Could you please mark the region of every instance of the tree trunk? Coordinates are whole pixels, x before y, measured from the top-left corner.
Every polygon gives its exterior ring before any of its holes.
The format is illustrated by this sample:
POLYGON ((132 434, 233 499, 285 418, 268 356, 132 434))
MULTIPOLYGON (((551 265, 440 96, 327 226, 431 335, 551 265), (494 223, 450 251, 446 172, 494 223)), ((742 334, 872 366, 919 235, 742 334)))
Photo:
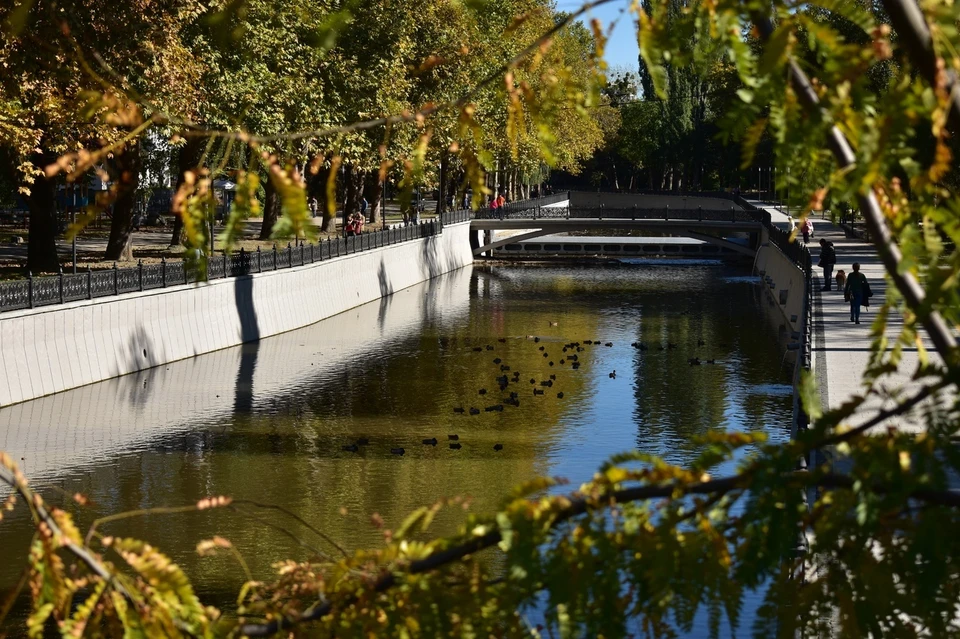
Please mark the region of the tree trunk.
MULTIPOLYGON (((324 186, 322 192, 322 198, 320 198, 322 214, 323 218, 321 227, 321 231, 327 233, 335 232, 336 228, 336 223, 337 195, 338 191, 336 183, 334 186, 333 193, 334 194, 333 211, 329 211, 330 203, 326 193, 326 186, 327 182, 330 177, 330 169, 327 168, 321 171, 324 177, 322 182, 324 186)), ((337 180, 338 176, 334 174, 333 179, 337 180)))
MULTIPOLYGON (((56 241, 58 230, 55 196, 55 181, 46 178, 45 173, 37 176, 34 183, 28 186, 31 194, 26 198, 29 211, 29 228, 27 270, 32 273, 57 272, 59 268, 56 241)), ((33 164, 41 170, 56 160, 56 154, 46 153, 33 154, 30 159, 33 164)))
POLYGON ((365 191, 369 197, 368 215, 367 222, 373 224, 380 220, 382 203, 381 199, 383 194, 383 184, 379 179, 379 175, 377 171, 371 171, 367 173, 365 191))
POLYGON ((132 237, 141 162, 141 145, 138 138, 127 143, 124 149, 114 157, 116 187, 119 191, 114 205, 109 238, 104 256, 106 260, 129 261, 133 260, 132 237))
POLYGON ((441 152, 438 196, 436 206, 436 212, 439 216, 445 209, 447 194, 448 157, 446 152, 441 152))
POLYGON ((265 200, 263 208, 263 222, 259 238, 261 240, 266 240, 270 239, 272 233, 272 229, 279 216, 280 204, 280 199, 271 180, 268 178, 265 184, 265 200))
MULTIPOLYGON (((188 137, 184 146, 180 151, 178 159, 178 175, 174 190, 175 194, 184 182, 186 173, 197 168, 201 162, 206 145, 205 141, 199 137, 188 137)), ((183 233, 183 221, 179 214, 174 216, 170 247, 182 245, 184 240, 183 233)))
POLYGON ((345 173, 346 182, 345 197, 342 216, 343 219, 342 224, 345 229, 349 216, 359 211, 361 179, 361 173, 351 165, 347 165, 345 173))

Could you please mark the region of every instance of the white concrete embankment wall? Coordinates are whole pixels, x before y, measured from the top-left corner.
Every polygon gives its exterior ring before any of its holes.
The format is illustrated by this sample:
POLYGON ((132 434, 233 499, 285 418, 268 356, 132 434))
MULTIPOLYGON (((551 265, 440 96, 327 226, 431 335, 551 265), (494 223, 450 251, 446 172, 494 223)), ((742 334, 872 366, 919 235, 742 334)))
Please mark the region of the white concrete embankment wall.
POLYGON ((770 243, 765 243, 758 250, 754 266, 755 272, 765 278, 762 285, 770 296, 773 305, 777 307, 782 315, 787 329, 792 333, 800 330, 803 310, 804 281, 803 271, 781 252, 777 247, 770 243))
POLYGON ((339 382, 339 375, 360 359, 373 358, 390 350, 392 344, 417 335, 427 320, 450 325, 465 322, 469 313, 471 268, 465 268, 397 292, 392 296, 364 304, 304 328, 242 346, 236 346, 78 388, 0 409, 0 449, 15 458, 33 483, 74 472, 87 472, 108 457, 146 448, 159 439, 177 437, 185 432, 203 432, 205 426, 227 423, 235 413, 246 414, 289 396, 302 395, 305 389, 339 382))
POLYGON ((150 291, 5 314, 0 318, 0 406, 5 406, 300 328, 472 263, 468 222, 445 227, 440 235, 285 270, 150 291))

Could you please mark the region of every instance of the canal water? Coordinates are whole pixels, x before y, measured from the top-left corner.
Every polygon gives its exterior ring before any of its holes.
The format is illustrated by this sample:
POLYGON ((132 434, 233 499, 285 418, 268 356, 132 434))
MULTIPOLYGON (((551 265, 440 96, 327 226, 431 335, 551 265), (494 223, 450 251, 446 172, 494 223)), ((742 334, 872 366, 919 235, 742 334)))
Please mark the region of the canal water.
MULTIPOLYGON (((382 531, 371 523, 375 513, 392 529, 411 511, 445 496, 468 495, 474 510, 491 511, 512 486, 541 475, 565 476, 575 486, 587 479, 612 454, 635 448, 684 464, 699 452, 691 438, 714 428, 766 432, 774 442, 788 439, 791 410, 790 373, 757 280, 738 266, 706 262, 616 262, 601 266, 496 266, 463 269, 300 330, 0 410, 0 447, 17 459, 32 482, 51 502, 76 510, 67 496, 82 492, 92 503, 77 514, 82 524, 107 513, 194 503, 205 496, 221 495, 287 509, 343 547, 354 549, 382 544, 382 531), (562 345, 588 340, 575 371, 562 345), (520 406, 486 412, 511 392, 518 393, 520 406), (517 372, 520 380, 501 392, 495 378, 517 372), (550 375, 557 377, 543 395, 533 394, 550 375), (362 438, 370 440, 356 452, 342 449, 362 438), (460 450, 448 447, 449 435, 459 436, 460 450), (690 366, 691 357, 716 363, 690 366), (632 347, 631 342, 644 342, 646 352, 632 347), (437 447, 420 443, 435 436, 437 447)), ((280 511, 248 505, 240 509, 140 517, 106 525, 104 533, 146 539, 183 564, 203 597, 218 604, 233 600, 243 577, 230 557, 198 558, 196 543, 217 534, 233 541, 258 579, 269 579, 276 560, 308 558, 313 552, 276 529, 287 529, 312 548, 330 552, 332 545, 280 511)), ((0 585, 5 589, 17 580, 31 534, 22 511, 0 522, 0 585)), ((443 509, 433 527, 437 534, 454 531, 464 511, 443 509)))

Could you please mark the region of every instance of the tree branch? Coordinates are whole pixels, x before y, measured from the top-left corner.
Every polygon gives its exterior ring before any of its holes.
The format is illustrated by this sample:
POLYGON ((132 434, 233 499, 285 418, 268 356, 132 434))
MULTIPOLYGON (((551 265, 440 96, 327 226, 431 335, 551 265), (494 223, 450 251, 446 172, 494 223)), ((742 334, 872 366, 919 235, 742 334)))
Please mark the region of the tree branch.
POLYGON ((837 444, 854 438, 879 425, 887 419, 900 415, 916 406, 929 397, 935 392, 941 390, 947 383, 942 382, 931 386, 926 386, 917 394, 893 408, 881 411, 873 418, 853 429, 827 437, 811 445, 811 449, 817 449, 837 444))
POLYGON ((130 594, 126 589, 103 564, 90 553, 88 549, 74 542, 64 535, 56 521, 45 508, 42 499, 32 493, 11 469, 4 465, 0 464, 0 481, 7 484, 19 494, 31 507, 36 517, 46 525, 54 536, 58 537, 63 547, 76 557, 94 573, 102 579, 116 588, 123 596, 132 601, 130 594))
MULTIPOLYGON (((911 310, 917 315, 937 349, 947 363, 957 362, 957 341, 942 315, 934 309, 926 307, 926 298, 924 289, 915 276, 909 272, 900 272, 899 266, 902 261, 902 254, 886 222, 873 188, 868 193, 858 193, 859 205, 885 269, 911 310)), ((822 109, 819 98, 806 75, 791 56, 788 63, 789 79, 802 105, 810 112, 822 109)), ((856 163, 856 158, 849 142, 837 125, 830 127, 828 143, 840 170, 852 168, 856 163)), ((754 14, 752 18, 764 42, 770 39, 774 29, 769 17, 754 14)))
MULTIPOLYGON (((751 475, 748 471, 734 476, 688 485, 639 486, 612 492, 595 500, 580 498, 572 500, 568 506, 557 511, 549 527, 554 528, 559 524, 603 505, 661 498, 675 498, 692 495, 710 495, 715 498, 738 488, 746 488, 751 475)), ((419 574, 437 569, 498 544, 503 539, 499 530, 493 530, 459 544, 433 553, 427 557, 410 562, 404 569, 383 574, 372 586, 372 592, 381 593, 395 586, 401 576, 419 574)), ((247 636, 269 636, 297 624, 317 620, 334 612, 337 606, 349 606, 358 600, 357 595, 352 595, 337 604, 328 599, 294 617, 273 620, 267 623, 242 625, 238 630, 239 634, 247 636)), ((851 476, 831 473, 817 474, 801 470, 782 475, 786 483, 801 480, 804 485, 815 485, 823 488, 852 490, 855 480, 851 476)), ((910 497, 927 503, 955 508, 960 507, 960 493, 923 489, 910 492, 910 497)), ((877 492, 893 492, 893 488, 877 485, 868 488, 877 492)))
POLYGON ((945 80, 945 88, 948 92, 949 111, 948 116, 949 128, 955 133, 960 130, 960 82, 954 69, 943 65, 935 50, 930 30, 923 13, 915 0, 882 0, 883 5, 899 38, 914 65, 931 87, 937 87, 945 80))

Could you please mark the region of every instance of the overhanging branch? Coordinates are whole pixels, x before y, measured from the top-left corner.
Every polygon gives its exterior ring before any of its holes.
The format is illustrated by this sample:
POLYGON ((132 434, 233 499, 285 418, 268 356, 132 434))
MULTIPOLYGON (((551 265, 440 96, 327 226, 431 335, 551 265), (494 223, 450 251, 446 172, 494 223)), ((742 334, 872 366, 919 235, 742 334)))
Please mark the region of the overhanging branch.
MULTIPOLYGON (((596 499, 579 498, 570 500, 569 505, 556 511, 549 527, 554 528, 559 524, 586 513, 590 510, 613 504, 655 499, 675 498, 696 495, 722 496, 731 492, 748 488, 753 475, 748 471, 730 477, 687 485, 674 484, 650 486, 639 486, 611 492, 596 499)), ((402 576, 420 574, 438 569, 496 545, 503 539, 500 531, 495 529, 457 545, 433 553, 427 557, 410 562, 406 567, 385 573, 374 583, 370 591, 374 593, 382 593, 394 587, 402 576)), ((358 595, 350 595, 337 602, 327 599, 298 615, 264 623, 244 624, 237 630, 243 636, 270 636, 284 629, 303 623, 318 620, 358 601, 358 595)), ((797 471, 783 475, 784 484, 794 483, 831 489, 852 490, 856 479, 847 475, 829 473, 817 474, 804 471, 797 471)), ((911 492, 910 497, 930 504, 960 509, 960 493, 924 489, 911 492)), ((873 486, 865 488, 881 493, 892 492, 896 487, 873 486)))
MULTIPOLYGON (((899 271, 899 266, 902 261, 902 253, 886 222, 873 188, 868 192, 858 194, 859 205, 885 269, 901 294, 910 310, 916 314, 937 350, 947 363, 956 363, 957 342, 952 332, 940 313, 929 307, 923 287, 912 273, 899 271)), ((789 80, 801 103, 807 111, 812 112, 822 109, 819 99, 809 79, 792 57, 788 63, 789 80)), ((840 170, 852 168, 856 163, 856 157, 848 140, 835 124, 828 133, 828 143, 840 170)), ((767 16, 754 15, 753 20, 764 42, 768 41, 775 29, 767 16)))

